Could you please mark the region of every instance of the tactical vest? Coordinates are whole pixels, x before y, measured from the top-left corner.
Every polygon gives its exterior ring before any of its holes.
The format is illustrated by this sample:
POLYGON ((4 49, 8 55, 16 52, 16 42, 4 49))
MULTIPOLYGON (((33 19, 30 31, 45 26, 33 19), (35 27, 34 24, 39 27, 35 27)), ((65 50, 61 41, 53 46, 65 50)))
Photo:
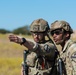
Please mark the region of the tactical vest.
POLYGON ((37 54, 34 52, 30 52, 27 56, 27 57, 26 61, 28 66, 29 66, 28 73, 28 75, 50 75, 48 74, 53 75, 56 75, 56 66, 54 66, 52 65, 54 64, 54 62, 46 59, 45 57, 37 57, 37 54), (52 67, 53 66, 54 67, 53 73, 51 74, 50 74, 52 67))
MULTIPOLYGON (((30 67, 28 68, 28 75, 49 75, 50 74, 50 75, 56 75, 56 73, 57 71, 56 71, 56 66, 53 66, 54 63, 54 58, 53 58, 53 61, 52 58, 49 58, 50 56, 49 52, 47 54, 45 53, 44 55, 42 52, 39 52, 39 51, 38 52, 35 52, 35 51, 31 52, 29 51, 28 55, 27 55, 26 62, 27 62, 27 64, 30 67), (51 72, 52 66, 54 67, 54 69, 52 74, 49 73, 51 72), (47 55, 48 54, 48 58, 45 55, 47 55), (42 55, 41 57, 40 55, 42 55), (39 53, 38 52, 39 52, 39 53), (41 53, 41 54, 40 53, 41 53)), ((42 49, 43 50, 43 49, 42 49)))

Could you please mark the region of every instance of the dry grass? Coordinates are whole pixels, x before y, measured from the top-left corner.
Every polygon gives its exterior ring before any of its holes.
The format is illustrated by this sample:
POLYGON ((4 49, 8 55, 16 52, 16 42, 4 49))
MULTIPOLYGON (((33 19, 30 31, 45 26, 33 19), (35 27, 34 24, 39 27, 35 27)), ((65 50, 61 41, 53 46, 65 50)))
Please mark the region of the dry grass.
MULTIPOLYGON (((20 75, 21 63, 23 59, 23 50, 27 49, 23 46, 20 46, 20 45, 9 41, 8 36, 8 34, 2 35, 4 34, 0 34, 0 75, 20 75)), ((29 38, 29 36, 25 36, 23 37, 29 38)), ((30 35, 30 37, 31 37, 31 36, 30 35)))
MULTIPOLYGON (((14 43, 9 41, 8 36, 8 34, 2 35, 4 34, 0 34, 0 75, 20 75, 21 63, 23 59, 23 50, 27 49, 26 48, 22 46, 18 45, 20 44, 16 44, 14 43)), ((72 39, 75 40, 76 40, 76 38, 75 33, 73 36, 72 34, 72 39)), ((29 38, 33 38, 30 36, 23 36, 29 39, 29 38)), ((58 47, 59 50, 60 48, 60 46, 56 46, 58 47)))
POLYGON ((20 75, 21 63, 22 59, 20 58, 0 58, 0 75, 20 75))

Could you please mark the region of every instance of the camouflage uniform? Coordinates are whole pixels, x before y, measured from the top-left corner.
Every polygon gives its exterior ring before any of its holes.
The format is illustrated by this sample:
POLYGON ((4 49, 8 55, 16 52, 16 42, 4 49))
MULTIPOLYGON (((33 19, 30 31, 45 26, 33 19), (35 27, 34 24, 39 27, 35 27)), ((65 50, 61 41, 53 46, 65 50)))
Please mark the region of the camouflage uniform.
MULTIPOLYGON (((54 63, 55 49, 56 49, 54 45, 49 41, 48 41, 44 44, 38 44, 38 49, 37 47, 35 51, 34 49, 32 53, 32 51, 30 52, 29 53, 26 60, 27 64, 28 66, 29 64, 29 75, 35 75, 33 74, 41 75, 49 75, 51 70, 54 63), (47 48, 48 46, 48 50, 47 48), (38 73, 39 74, 37 74, 37 73, 38 73)), ((55 72, 54 72, 52 73, 57 73, 55 72)), ((57 75, 55 74, 54 74, 52 75, 57 75)))
POLYGON ((64 47, 65 48, 61 51, 60 56, 62 59, 64 63, 63 65, 66 65, 62 68, 64 69, 63 73, 64 71, 63 75, 76 75, 76 42, 75 44, 72 40, 68 40, 64 47), (66 70, 65 71, 65 69, 66 69, 66 70))
MULTIPOLYGON (((62 65, 63 70, 62 68, 63 72, 62 70, 63 74, 64 75, 76 75, 76 43, 73 42, 75 41, 72 41, 69 37, 69 39, 65 44, 63 48, 60 52, 59 55, 60 55, 59 58, 62 58, 63 64, 62 62, 63 67, 62 65)), ((52 31, 56 30, 61 28, 62 29, 66 31, 67 33, 68 31, 70 35, 71 33, 72 35, 73 31, 68 22, 64 21, 56 21, 52 23, 51 26, 51 30, 50 30, 52 34, 52 31)), ((65 35, 65 34, 64 33, 64 35, 65 35)))
POLYGON ((56 75, 56 69, 55 71, 56 68, 53 69, 54 72, 52 73, 51 71, 52 67, 55 67, 54 63, 55 53, 56 48, 54 44, 50 38, 48 34, 49 29, 50 29, 48 24, 45 20, 41 19, 40 19, 33 21, 30 27, 31 34, 33 32, 44 32, 42 33, 46 32, 47 33, 46 36, 50 39, 43 41, 45 42, 38 42, 40 43, 33 42, 35 43, 35 47, 34 45, 33 50, 29 50, 29 52, 27 56, 26 62, 29 67, 28 71, 28 75, 49 75, 51 72, 52 74, 51 75, 56 75))

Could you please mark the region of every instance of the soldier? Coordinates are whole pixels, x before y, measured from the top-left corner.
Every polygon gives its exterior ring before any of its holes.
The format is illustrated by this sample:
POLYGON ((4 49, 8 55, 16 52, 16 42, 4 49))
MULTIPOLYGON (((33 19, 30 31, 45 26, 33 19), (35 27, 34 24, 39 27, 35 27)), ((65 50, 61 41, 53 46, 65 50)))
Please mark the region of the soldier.
MULTIPOLYGON (((48 74, 52 75, 56 75, 55 68, 54 69, 55 65, 54 66, 55 58, 55 52, 56 48, 53 42, 50 38, 48 33, 49 33, 50 28, 49 27, 48 22, 43 19, 36 19, 38 20, 35 20, 31 23, 30 27, 30 31, 34 40, 34 42, 28 40, 24 38, 21 38, 15 35, 10 35, 9 37, 10 41, 23 45, 28 48, 29 53, 28 54, 26 60, 26 61, 28 68, 28 75, 50 75, 48 74)), ((22 70, 21 73, 22 71, 21 75, 23 75, 23 71, 24 71, 22 66, 22 70)))
POLYGON ((72 28, 71 28, 69 23, 65 21, 57 21, 59 20, 56 21, 51 24, 50 31, 52 36, 54 40, 57 45, 61 45, 62 49, 59 53, 60 54, 60 58, 62 58, 62 63, 63 61, 62 66, 62 72, 63 74, 61 75, 76 75, 76 43, 70 38, 72 33, 73 33, 73 32, 72 28))

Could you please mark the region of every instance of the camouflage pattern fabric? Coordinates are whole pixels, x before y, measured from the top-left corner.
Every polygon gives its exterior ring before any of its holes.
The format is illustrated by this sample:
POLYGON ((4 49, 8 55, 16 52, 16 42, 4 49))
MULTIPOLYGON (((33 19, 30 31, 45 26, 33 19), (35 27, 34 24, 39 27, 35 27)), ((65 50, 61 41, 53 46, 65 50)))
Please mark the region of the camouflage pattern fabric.
POLYGON ((72 40, 68 40, 64 47, 64 49, 60 52, 60 56, 62 59, 64 63, 63 66, 63 75, 76 75, 76 42, 75 44, 72 40))
MULTIPOLYGON (((47 42, 44 44, 38 44, 38 48, 34 48, 37 50, 32 51, 32 49, 30 53, 29 51, 29 55, 28 53, 26 61, 29 67, 29 73, 27 74, 32 75, 49 75, 52 68, 52 66, 54 62, 55 51, 56 47, 53 45, 55 44, 53 44, 48 41, 49 42, 47 42)), ((53 66, 55 67, 54 70, 53 74, 51 75, 56 75, 56 71, 57 73, 56 68, 57 67, 53 66)))

